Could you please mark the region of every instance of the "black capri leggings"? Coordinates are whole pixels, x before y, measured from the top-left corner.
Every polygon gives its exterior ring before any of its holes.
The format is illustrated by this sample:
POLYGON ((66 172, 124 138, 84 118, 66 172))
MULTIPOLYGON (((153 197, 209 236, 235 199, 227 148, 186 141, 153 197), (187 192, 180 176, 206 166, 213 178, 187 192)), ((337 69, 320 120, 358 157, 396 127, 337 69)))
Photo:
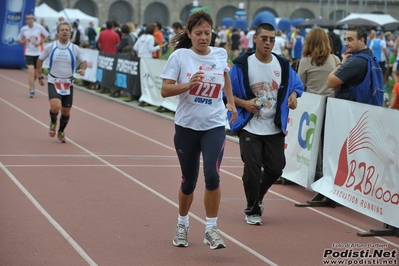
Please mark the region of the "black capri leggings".
POLYGON ((68 95, 62 95, 58 94, 53 83, 48 83, 48 94, 49 100, 53 99, 54 98, 60 99, 62 103, 62 107, 72 107, 73 99, 73 86, 70 87, 70 94, 68 95))
POLYGON ((174 142, 182 173, 182 181, 181 186, 182 192, 186 195, 192 194, 195 188, 198 179, 200 164, 200 156, 202 151, 205 184, 206 189, 212 191, 219 188, 220 180, 219 172, 224 150, 226 135, 224 126, 219 127, 204 131, 198 131, 175 125, 175 129, 174 142))

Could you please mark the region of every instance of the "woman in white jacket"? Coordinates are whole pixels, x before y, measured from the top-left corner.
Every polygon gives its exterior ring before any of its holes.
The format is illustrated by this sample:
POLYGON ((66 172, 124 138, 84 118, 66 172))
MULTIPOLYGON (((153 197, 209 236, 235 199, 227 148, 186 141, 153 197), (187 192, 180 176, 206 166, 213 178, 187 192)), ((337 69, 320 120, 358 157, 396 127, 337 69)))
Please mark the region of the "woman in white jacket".
POLYGON ((148 24, 146 28, 145 33, 140 36, 136 42, 133 48, 138 56, 138 57, 143 58, 152 58, 152 53, 167 45, 167 43, 164 43, 160 45, 155 45, 155 39, 153 35, 155 28, 155 24, 148 24))

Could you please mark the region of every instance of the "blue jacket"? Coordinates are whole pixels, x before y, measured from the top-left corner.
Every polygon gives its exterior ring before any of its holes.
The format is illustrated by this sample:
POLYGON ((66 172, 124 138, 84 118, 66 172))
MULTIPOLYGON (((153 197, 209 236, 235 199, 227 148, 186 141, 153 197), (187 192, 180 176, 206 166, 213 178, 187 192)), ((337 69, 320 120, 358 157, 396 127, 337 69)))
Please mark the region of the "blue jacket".
MULTIPOLYGON (((286 133, 287 122, 289 113, 288 100, 289 95, 294 91, 297 93, 297 97, 301 96, 304 90, 304 86, 301 80, 295 71, 291 67, 288 60, 273 53, 277 58, 281 66, 282 72, 282 76, 281 83, 278 89, 277 104, 276 108, 277 108, 274 120, 275 125, 280 128, 285 135, 286 133)), ((230 72, 231 81, 232 85, 233 95, 241 99, 248 100, 256 97, 250 87, 248 76, 248 62, 247 58, 253 53, 246 53, 233 60, 234 65, 230 72)), ((237 107, 237 119, 235 123, 230 123, 230 130, 233 132, 238 132, 244 127, 253 116, 252 113, 241 107, 237 107)), ((227 113, 229 120, 231 117, 231 112, 227 113)))

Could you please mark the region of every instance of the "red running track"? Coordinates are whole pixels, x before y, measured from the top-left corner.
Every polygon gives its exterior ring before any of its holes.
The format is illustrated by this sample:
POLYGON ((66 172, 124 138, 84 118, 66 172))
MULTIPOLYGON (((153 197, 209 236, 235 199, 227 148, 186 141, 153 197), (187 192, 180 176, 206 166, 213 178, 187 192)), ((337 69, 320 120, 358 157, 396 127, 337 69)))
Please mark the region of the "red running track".
POLYGON ((260 226, 248 226, 244 220, 245 199, 241 179, 242 167, 237 142, 227 140, 221 175, 222 199, 218 224, 228 248, 220 250, 211 250, 203 242, 205 216, 202 197, 204 189, 203 177, 199 179, 191 212, 189 242, 188 248, 176 248, 171 244, 177 220, 177 196, 180 180, 180 172, 173 145, 174 124, 170 119, 132 104, 123 104, 107 96, 83 89, 76 89, 70 123, 66 130, 67 144, 61 144, 47 135, 49 105, 46 87, 37 86, 35 99, 28 98, 27 73, 23 71, 0 69, 0 117, 1 121, 0 140, 0 265, 177 265, 279 265, 288 266, 323 265, 323 253, 330 248, 340 252, 346 250, 341 247, 333 247, 334 243, 379 244, 387 251, 399 250, 399 239, 393 236, 365 238, 356 236, 357 232, 382 227, 382 223, 344 207, 330 208, 298 208, 293 204, 307 202, 315 194, 297 185, 274 185, 265 200, 264 224, 260 226))

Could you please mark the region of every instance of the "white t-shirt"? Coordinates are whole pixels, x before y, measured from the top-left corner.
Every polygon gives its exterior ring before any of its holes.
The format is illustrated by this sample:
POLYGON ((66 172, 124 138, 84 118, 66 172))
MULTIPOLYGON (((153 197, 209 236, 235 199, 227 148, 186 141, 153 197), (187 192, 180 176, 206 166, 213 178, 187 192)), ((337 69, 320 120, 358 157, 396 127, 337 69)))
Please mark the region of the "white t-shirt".
POLYGON ((282 51, 281 47, 285 47, 285 42, 284 38, 280 36, 276 36, 275 39, 274 47, 273 48, 272 52, 273 52, 279 55, 282 55, 282 51))
POLYGON ((42 39, 43 39, 49 36, 49 34, 45 28, 39 24, 35 23, 34 23, 31 29, 28 25, 23 26, 20 31, 18 38, 20 40, 26 40, 24 51, 24 55, 31 56, 39 56, 41 52, 42 52, 44 47, 43 44, 40 45, 36 47, 35 44, 42 41, 42 39))
POLYGON ((152 58, 152 53, 160 49, 160 45, 154 46, 155 42, 155 39, 153 35, 149 34, 142 34, 135 43, 133 49, 138 52, 138 57, 143 58, 152 58))
POLYGON ((218 33, 218 37, 220 38, 220 42, 223 43, 227 43, 227 37, 226 30, 222 29, 224 30, 220 30, 218 33))
POLYGON ((48 83, 54 83, 56 78, 63 78, 65 79, 73 76, 74 71, 79 64, 85 61, 82 53, 78 46, 69 42, 66 44, 62 44, 58 41, 55 41, 46 45, 44 51, 40 54, 39 59, 43 61, 53 53, 50 59, 50 67, 51 65, 50 74, 52 75, 48 75, 48 83))
POLYGON ((175 80, 177 84, 188 83, 191 77, 199 71, 205 72, 205 77, 204 81, 194 88, 179 95, 179 102, 176 110, 175 121, 177 125, 195 130, 206 130, 226 125, 226 117, 225 106, 222 97, 222 90, 225 84, 224 73, 229 71, 227 63, 227 53, 224 48, 214 47, 209 47, 211 52, 207 55, 199 55, 192 50, 182 48, 177 50, 172 53, 167 62, 161 75, 161 79, 166 79, 175 80))
POLYGON ((280 64, 277 58, 273 54, 271 63, 263 63, 258 60, 254 54, 248 57, 248 74, 250 86, 255 95, 258 99, 262 99, 263 107, 253 117, 244 128, 248 132, 258 135, 274 135, 282 131, 274 124, 274 119, 276 112, 276 108, 278 89, 281 83, 281 76, 282 72, 280 64))
POLYGON ((255 30, 250 30, 247 34, 247 36, 246 36, 248 40, 248 48, 251 48, 251 50, 254 46, 253 42, 253 38, 255 33, 255 30))

